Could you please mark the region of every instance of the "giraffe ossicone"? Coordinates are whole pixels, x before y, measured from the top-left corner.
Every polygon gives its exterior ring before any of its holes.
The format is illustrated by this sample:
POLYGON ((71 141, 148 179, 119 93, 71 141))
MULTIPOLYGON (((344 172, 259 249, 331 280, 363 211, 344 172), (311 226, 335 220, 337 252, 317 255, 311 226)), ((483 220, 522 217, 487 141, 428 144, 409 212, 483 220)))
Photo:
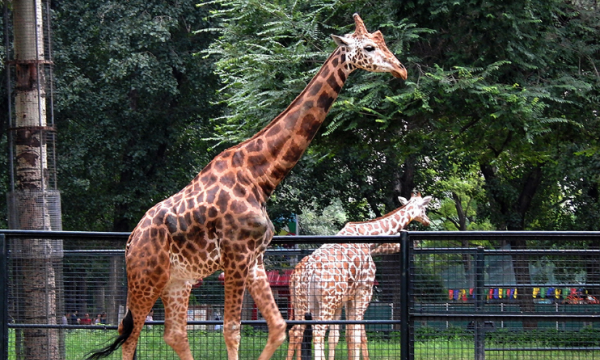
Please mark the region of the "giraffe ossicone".
MULTIPOLYGON (((301 260, 292 272, 289 285, 292 320, 304 320, 304 314, 311 314, 313 320, 340 320, 342 308, 346 308, 346 320, 362 320, 372 298, 376 269, 372 256, 396 253, 400 251, 400 243, 347 243, 343 244, 325 244, 301 260)), ((417 221, 428 227, 430 221, 426 214, 426 209, 431 200, 431 196, 422 198, 420 194, 414 194, 409 201, 400 197, 401 207, 379 218, 362 222, 349 222, 338 232, 338 236, 380 235, 395 235, 412 221, 417 221)), ((314 341, 314 359, 325 359, 324 341, 325 333, 329 327, 329 349, 328 360, 334 360, 335 351, 339 338, 339 325, 316 324, 312 332, 314 341)), ((363 360, 369 360, 366 332, 363 325, 352 324, 347 326, 346 333, 349 359, 360 359, 361 353, 363 360)), ((301 346, 305 325, 294 325, 290 331, 287 360, 301 359, 301 346)))
POLYGON ((317 132, 350 73, 358 68, 378 72, 386 72, 406 80, 406 69, 388 49, 380 32, 368 33, 359 15, 355 14, 356 33, 334 38, 339 45, 299 96, 278 116, 251 138, 222 152, 218 155, 180 192, 157 204, 147 212, 130 235, 126 249, 126 265, 128 285, 127 312, 119 327, 119 335, 112 344, 91 354, 87 359, 98 359, 108 356, 121 346, 123 360, 132 360, 146 316, 158 298, 162 299, 165 311, 164 340, 182 360, 193 360, 186 329, 188 304, 192 284, 218 270, 224 270, 225 299, 223 332, 229 360, 238 359, 242 302, 245 289, 249 291, 268 325, 269 333, 266 345, 258 360, 268 360, 285 339, 286 323, 279 312, 268 282, 263 262, 263 255, 273 236, 274 229, 266 210, 266 203, 273 191, 299 160, 317 132))

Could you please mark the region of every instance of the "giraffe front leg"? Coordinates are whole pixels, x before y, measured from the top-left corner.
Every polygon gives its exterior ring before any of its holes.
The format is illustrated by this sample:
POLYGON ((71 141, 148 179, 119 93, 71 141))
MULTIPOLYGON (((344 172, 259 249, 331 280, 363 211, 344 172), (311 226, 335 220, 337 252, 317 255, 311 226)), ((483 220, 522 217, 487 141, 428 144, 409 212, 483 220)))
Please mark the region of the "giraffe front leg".
POLYGON ((181 360, 193 360, 189 344, 186 327, 187 323, 187 311, 192 284, 188 281, 177 279, 171 279, 167 285, 163 290, 161 297, 165 311, 165 317, 164 340, 174 350, 181 360))
POLYGON ((251 295, 257 305, 259 310, 267 323, 269 331, 267 343, 264 349, 258 359, 263 360, 270 359, 273 354, 276 350, 285 340, 286 336, 285 332, 286 328, 286 323, 281 315, 273 296, 262 262, 260 258, 249 272, 248 277, 248 288, 251 295))

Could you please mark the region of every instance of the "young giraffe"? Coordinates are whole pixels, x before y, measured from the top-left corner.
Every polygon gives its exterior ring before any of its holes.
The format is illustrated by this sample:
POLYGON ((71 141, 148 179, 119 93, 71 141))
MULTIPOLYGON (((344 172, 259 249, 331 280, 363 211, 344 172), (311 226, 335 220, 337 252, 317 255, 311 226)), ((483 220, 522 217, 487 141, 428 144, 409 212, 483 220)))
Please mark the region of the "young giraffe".
MULTIPOLYGON (((346 307, 346 317, 350 320, 361 320, 371 300, 376 269, 372 256, 400 252, 400 243, 373 243, 367 244, 353 243, 351 244, 326 244, 301 260, 292 272, 289 285, 291 298, 292 317, 296 320, 303 320, 306 313, 310 313, 313 320, 340 320, 342 307, 346 307)), ((337 235, 346 236, 373 235, 394 235, 414 220, 426 226, 430 224, 425 210, 431 199, 430 195, 424 198, 419 194, 411 197, 410 202, 401 197, 399 199, 403 206, 381 217, 370 221, 347 223, 337 235)), ((359 359, 358 347, 360 346, 364 360, 369 360, 366 333, 362 324, 347 325, 348 359, 359 359)), ((287 360, 293 360, 295 352, 297 360, 300 360, 300 349, 305 325, 295 325, 290 331, 287 360)), ((320 324, 313 327, 315 359, 324 359, 324 338, 328 325, 320 324)), ((329 333, 329 360, 334 360, 335 351, 339 338, 339 325, 331 325, 329 333)))
POLYGON ((96 359, 107 356, 121 346, 123 360, 133 360, 137 342, 147 314, 160 296, 165 308, 164 339, 182 360, 192 360, 186 329, 187 308, 192 284, 220 269, 225 273, 224 337, 229 360, 238 359, 242 301, 244 292, 247 287, 268 325, 269 333, 267 343, 258 359, 269 359, 285 338, 286 325, 275 303, 264 268, 263 255, 273 236, 273 226, 267 215, 266 203, 274 189, 297 163, 315 135, 350 73, 358 68, 375 72, 388 72, 397 78, 407 79, 406 69, 388 49, 380 32, 369 33, 358 14, 354 14, 356 28, 353 34, 333 37, 338 46, 300 95, 274 120, 251 138, 219 154, 181 191, 151 208, 132 231, 126 247, 126 265, 128 285, 127 313, 119 326, 119 337, 110 345, 92 354, 88 359, 96 359))

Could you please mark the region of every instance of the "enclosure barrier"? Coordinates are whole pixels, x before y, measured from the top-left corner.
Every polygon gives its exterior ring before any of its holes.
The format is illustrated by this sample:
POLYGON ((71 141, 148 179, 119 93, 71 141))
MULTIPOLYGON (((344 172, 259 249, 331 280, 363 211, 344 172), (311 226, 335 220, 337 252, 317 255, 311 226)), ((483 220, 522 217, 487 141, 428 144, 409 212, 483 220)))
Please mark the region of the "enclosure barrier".
MULTIPOLYGON (((265 264, 274 296, 284 317, 291 317, 289 277, 295 265, 321 245, 328 243, 401 243, 401 253, 374 257, 377 268, 373 296, 363 320, 346 320, 345 314, 340 320, 289 320, 287 326, 328 324, 341 326, 340 344, 336 347, 336 359, 348 359, 344 326, 359 324, 365 327, 370 359, 600 359, 600 232, 431 232, 409 231, 397 236, 365 237, 306 236, 277 236, 265 256, 265 264)), ((126 300, 126 275, 124 269, 124 247, 129 233, 55 232, 0 230, 0 360, 28 359, 32 348, 39 347, 45 359, 80 359, 115 335, 118 321, 124 315, 126 300), (59 257, 54 249, 47 249, 37 258, 21 256, 19 249, 33 239, 53 240, 42 242, 61 249, 59 257), (41 298, 34 293, 42 293, 54 300, 39 302, 40 314, 27 314, 22 312, 25 302, 41 298), (31 266, 47 266, 47 279, 33 279, 27 276, 31 266)), ((188 330, 191 347, 196 359, 216 359, 227 358, 221 331, 224 298, 222 280, 217 273, 204 279, 193 287, 188 314, 188 330)), ((138 346, 138 359, 178 359, 162 339, 164 313, 160 299, 147 322, 138 346)), ((266 342, 266 326, 250 297, 246 295, 242 317, 241 359, 256 359, 266 342)), ((287 342, 274 354, 274 359, 286 359, 287 342)), ((111 359, 121 359, 117 352, 111 359)))

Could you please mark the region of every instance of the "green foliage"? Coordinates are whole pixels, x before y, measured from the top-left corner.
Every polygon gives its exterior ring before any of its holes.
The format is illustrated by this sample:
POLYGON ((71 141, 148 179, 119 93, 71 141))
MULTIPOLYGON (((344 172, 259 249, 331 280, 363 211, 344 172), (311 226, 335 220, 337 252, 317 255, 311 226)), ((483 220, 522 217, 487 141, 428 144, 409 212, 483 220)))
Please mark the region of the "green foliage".
POLYGON ((426 299, 430 302, 430 299, 436 299, 442 301, 447 298, 446 288, 439 270, 434 264, 439 260, 434 254, 430 254, 427 256, 419 256, 415 258, 415 267, 419 270, 415 270, 415 283, 416 285, 414 291, 416 299, 426 299))
POLYGON ((350 76, 321 131, 300 162, 279 187, 267 207, 273 220, 308 211, 319 213, 338 199, 348 220, 365 220, 399 207, 398 196, 408 197, 413 189, 436 198, 433 229, 498 229, 597 230, 600 223, 598 85, 600 15, 595 1, 529 0, 524 2, 420 0, 398 1, 335 0, 262 2, 251 0, 164 3, 159 1, 76 1, 53 3, 53 44, 56 81, 55 116, 59 132, 58 153, 59 187, 62 191, 64 228, 78 230, 130 230, 148 207, 179 190, 223 147, 247 139, 282 111, 298 95, 335 47, 329 35, 353 32, 352 14, 358 11, 370 31, 381 29, 389 47, 408 68, 409 78, 405 83, 388 75, 357 71, 350 76))
POLYGON ((466 208, 467 229, 548 229, 595 228, 596 220, 581 226, 574 218, 594 220, 598 217, 597 177, 589 166, 597 151, 597 119, 594 107, 597 103, 598 13, 594 2, 528 1, 523 3, 428 0, 378 2, 376 7, 365 1, 324 1, 305 3, 282 1, 272 4, 240 0, 227 3, 213 14, 221 21, 219 38, 206 53, 218 57, 216 68, 224 85, 219 92, 227 108, 225 116, 217 120, 215 141, 239 141, 251 135, 285 108, 311 78, 334 46, 327 36, 352 31, 351 13, 359 12, 370 30, 382 29, 389 47, 409 69, 409 78, 404 84, 385 75, 358 71, 351 75, 320 134, 278 191, 272 205, 278 210, 299 211, 303 203, 316 204, 320 209, 328 206, 333 198, 340 198, 350 220, 362 220, 397 207, 396 196, 407 196, 415 188, 440 199, 438 228, 457 229, 456 198, 466 208), (585 140, 575 149, 573 144, 581 140, 585 140), (588 164, 574 167, 573 162, 588 164))
POLYGON ((456 164, 442 173, 438 173, 434 167, 425 170, 427 177, 436 178, 438 180, 431 184, 430 188, 432 192, 431 195, 440 200, 437 208, 429 210, 429 218, 433 221, 432 230, 447 230, 451 231, 480 230, 493 230, 493 226, 486 218, 478 219, 478 204, 485 201, 485 197, 482 195, 481 190, 484 180, 474 165, 466 165, 460 166, 456 164))
POLYGON ((209 103, 218 82, 212 74, 211 62, 193 55, 208 45, 212 38, 209 34, 193 34, 192 30, 211 26, 206 20, 208 9, 196 8, 194 0, 168 4, 158 1, 104 1, 100 2, 72 1, 59 3, 54 10, 54 51, 57 95, 55 103, 56 122, 60 130, 59 153, 59 187, 62 191, 64 229, 130 231, 142 215, 150 206, 172 194, 187 184, 211 157, 208 144, 200 139, 210 132, 208 118, 217 111, 209 103))
POLYGON ((573 41, 573 33, 581 34, 583 42, 592 42, 598 31, 598 10, 581 15, 576 6, 560 1, 543 2, 529 1, 522 3, 490 2, 482 5, 467 1, 450 2, 433 0, 399 3, 398 14, 410 13, 410 19, 424 26, 432 25, 437 33, 421 37, 413 48, 417 60, 412 72, 417 79, 407 85, 413 88, 413 94, 393 98, 402 113, 416 116, 426 112, 433 123, 434 137, 447 152, 448 160, 481 168, 485 181, 483 188, 487 199, 477 211, 481 218, 488 217, 496 228, 519 229, 534 228, 546 212, 530 210, 552 207, 554 218, 542 220, 547 227, 560 218, 559 227, 567 225, 570 214, 557 207, 565 193, 556 184, 564 179, 553 172, 563 154, 572 159, 574 154, 557 151, 564 144, 571 143, 590 121, 591 109, 581 112, 595 96, 598 77, 593 58, 583 54, 581 43, 573 41))
POLYGON ((313 207, 305 207, 301 208, 302 215, 299 216, 300 234, 305 235, 334 235, 341 229, 346 222, 346 216, 339 199, 335 199, 330 205, 324 208, 320 215, 313 207))
MULTIPOLYGON (((218 29, 221 36, 205 54, 217 57, 216 72, 224 85, 219 93, 227 108, 225 115, 215 120, 215 140, 222 142, 238 142, 252 135, 287 107, 290 102, 300 93, 335 47, 329 35, 351 33, 354 29, 351 13, 359 12, 370 30, 380 27, 386 32, 388 47, 394 51, 401 49, 405 41, 419 32, 413 25, 395 22, 381 10, 387 3, 382 3, 375 7, 365 1, 330 1, 311 2, 280 1, 275 4, 250 1, 222 1, 223 8, 214 12, 215 18, 223 20, 218 29)), ((298 213, 308 203, 317 210, 327 207, 335 197, 340 199, 351 220, 363 220, 367 217, 391 210, 399 205, 391 189, 382 189, 381 184, 397 175, 398 158, 390 159, 388 155, 393 152, 396 141, 383 134, 378 135, 388 124, 378 123, 377 104, 393 94, 401 83, 387 74, 375 74, 358 71, 350 77, 331 111, 328 122, 321 131, 326 137, 319 137, 308 150, 303 159, 278 189, 269 207, 271 215, 285 211, 298 213), (378 182, 371 185, 367 179, 374 172, 382 173, 371 177, 378 182), (382 142, 378 150, 371 147, 378 137, 382 142), (342 137, 332 142, 333 135, 342 137), (387 161, 385 166, 381 166, 381 160, 387 161), (369 124, 366 129, 358 125, 369 124)))

